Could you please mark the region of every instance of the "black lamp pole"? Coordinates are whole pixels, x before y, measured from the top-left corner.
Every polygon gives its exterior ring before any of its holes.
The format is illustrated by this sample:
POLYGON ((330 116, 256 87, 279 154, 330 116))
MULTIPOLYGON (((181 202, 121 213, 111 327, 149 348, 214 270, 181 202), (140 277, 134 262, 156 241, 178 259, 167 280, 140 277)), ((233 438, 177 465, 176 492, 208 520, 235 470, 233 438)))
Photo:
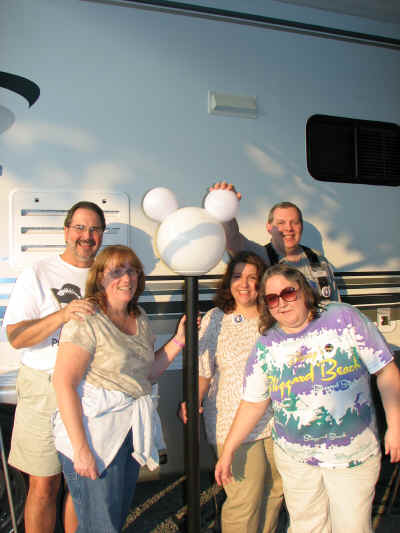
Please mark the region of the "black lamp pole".
POLYGON ((200 533, 200 481, 199 458, 199 421, 198 398, 198 328, 197 324, 198 310, 198 278, 189 275, 185 280, 186 329, 186 344, 184 352, 184 397, 187 407, 188 422, 185 427, 185 461, 186 483, 187 523, 187 533, 200 533))

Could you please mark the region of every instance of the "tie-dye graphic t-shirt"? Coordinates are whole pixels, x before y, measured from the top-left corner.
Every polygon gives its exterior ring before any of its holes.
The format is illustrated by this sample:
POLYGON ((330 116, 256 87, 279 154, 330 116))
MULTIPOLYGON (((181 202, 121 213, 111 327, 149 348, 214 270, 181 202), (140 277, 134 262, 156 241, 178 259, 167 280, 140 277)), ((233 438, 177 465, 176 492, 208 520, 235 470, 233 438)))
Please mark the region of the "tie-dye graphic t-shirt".
POLYGON ((314 465, 339 468, 356 466, 379 452, 374 408, 370 392, 370 374, 375 373, 388 364, 393 358, 391 351, 375 326, 355 308, 347 304, 331 303, 303 331, 293 334, 286 334, 278 325, 267 331, 266 335, 259 337, 247 362, 244 384, 243 399, 252 402, 259 402, 271 397, 274 414, 273 438, 278 446, 295 460, 314 465))

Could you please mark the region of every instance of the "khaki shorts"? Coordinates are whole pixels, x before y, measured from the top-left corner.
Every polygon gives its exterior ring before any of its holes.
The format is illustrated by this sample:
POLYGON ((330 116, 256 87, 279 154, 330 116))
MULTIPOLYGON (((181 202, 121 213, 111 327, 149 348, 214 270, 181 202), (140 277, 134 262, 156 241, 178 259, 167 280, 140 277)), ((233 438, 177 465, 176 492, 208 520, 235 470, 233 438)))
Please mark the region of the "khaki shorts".
POLYGON ((17 394, 17 404, 12 435, 11 448, 8 460, 10 465, 24 472, 34 476, 50 477, 61 472, 61 465, 58 458, 58 454, 55 448, 51 420, 56 408, 56 401, 55 392, 51 380, 51 375, 43 371, 37 370, 23 365, 19 371, 16 384, 17 394))

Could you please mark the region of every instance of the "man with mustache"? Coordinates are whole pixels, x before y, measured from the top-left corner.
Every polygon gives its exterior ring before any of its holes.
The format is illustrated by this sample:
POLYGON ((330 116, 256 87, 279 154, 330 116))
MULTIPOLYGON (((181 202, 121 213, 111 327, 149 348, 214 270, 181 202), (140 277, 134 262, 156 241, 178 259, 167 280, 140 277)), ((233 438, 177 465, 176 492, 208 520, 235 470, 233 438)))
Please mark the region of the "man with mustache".
MULTIPOLYGON (((335 281, 333 271, 327 259, 315 251, 300 244, 303 230, 303 218, 301 210, 293 203, 284 201, 274 205, 269 212, 266 227, 271 236, 271 242, 264 246, 248 239, 239 231, 238 223, 235 219, 224 224, 228 253, 232 256, 243 250, 255 252, 269 265, 283 263, 298 269, 304 274, 310 284, 321 297, 323 302, 334 301, 340 301, 340 296, 335 281)), ((232 184, 223 181, 215 183, 209 190, 224 189, 233 190, 241 200, 241 194, 237 192, 232 184)))
MULTIPOLYGON (((52 533, 55 528, 57 496, 61 478, 61 467, 53 440, 51 417, 56 408, 55 395, 51 381, 57 353, 59 336, 62 326, 71 319, 79 320, 82 314, 94 313, 93 304, 83 299, 87 274, 101 243, 106 224, 103 211, 95 203, 83 201, 76 204, 69 210, 64 222, 64 235, 66 247, 62 255, 41 260, 22 272, 17 281, 10 298, 3 323, 6 329, 9 342, 15 348, 21 350, 21 366, 17 380, 17 403, 9 459, 11 465, 29 475, 29 488, 24 513, 25 533, 52 533)), ((72 502, 68 495, 65 508, 65 533, 73 533, 78 526, 72 502)))

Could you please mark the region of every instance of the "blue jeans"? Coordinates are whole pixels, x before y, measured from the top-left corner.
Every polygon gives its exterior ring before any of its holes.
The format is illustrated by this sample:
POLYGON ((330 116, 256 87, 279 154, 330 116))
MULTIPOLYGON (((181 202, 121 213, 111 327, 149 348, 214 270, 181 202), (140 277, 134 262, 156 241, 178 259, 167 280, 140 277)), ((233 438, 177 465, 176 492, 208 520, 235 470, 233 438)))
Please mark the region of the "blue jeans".
POLYGON ((79 522, 79 526, 76 533, 119 533, 122 529, 132 502, 139 470, 139 463, 131 455, 133 449, 131 432, 130 430, 121 447, 112 462, 96 481, 80 476, 75 472, 72 461, 61 453, 59 455, 63 470, 74 504, 75 509, 79 522))

